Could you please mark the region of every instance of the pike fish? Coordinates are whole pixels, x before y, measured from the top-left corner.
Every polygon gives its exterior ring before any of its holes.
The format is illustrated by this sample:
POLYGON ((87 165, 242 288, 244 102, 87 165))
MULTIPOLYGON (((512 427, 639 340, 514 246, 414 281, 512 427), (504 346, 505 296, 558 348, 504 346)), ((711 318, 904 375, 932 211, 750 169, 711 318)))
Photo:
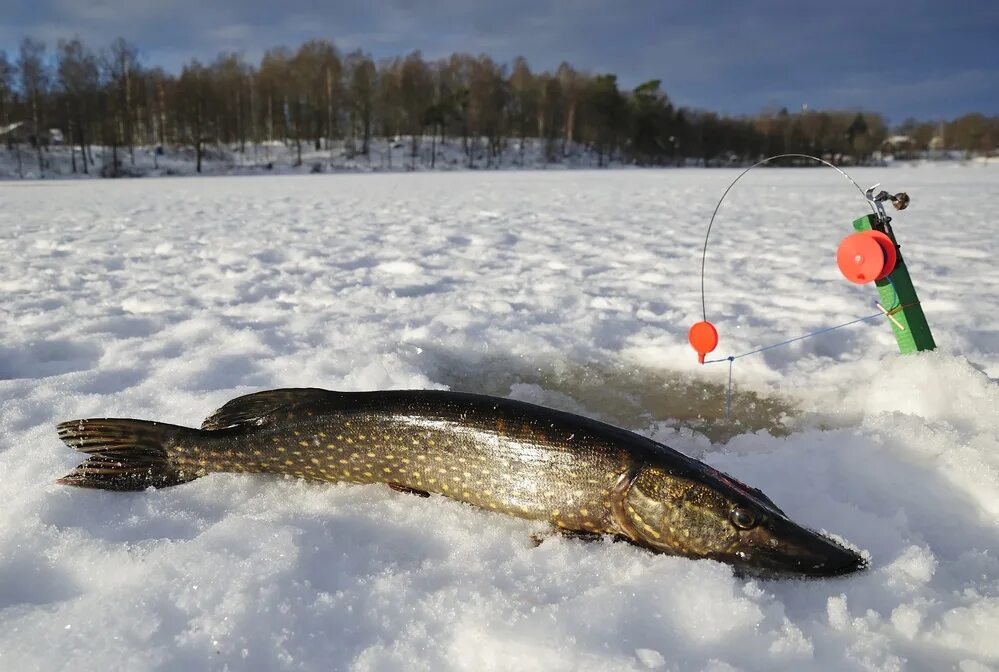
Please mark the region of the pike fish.
POLYGON ((127 491, 181 484, 214 472, 274 473, 316 481, 386 484, 397 490, 426 496, 437 494, 491 511, 550 523, 553 529, 573 535, 611 535, 656 552, 721 561, 749 573, 773 576, 822 577, 846 574, 867 567, 865 558, 841 544, 791 521, 767 496, 725 474, 648 438, 592 419, 510 399, 464 393, 431 390, 348 392, 303 388, 265 391, 233 399, 205 420, 200 429, 132 419, 81 419, 58 424, 60 439, 90 457, 58 482, 73 486, 127 491))

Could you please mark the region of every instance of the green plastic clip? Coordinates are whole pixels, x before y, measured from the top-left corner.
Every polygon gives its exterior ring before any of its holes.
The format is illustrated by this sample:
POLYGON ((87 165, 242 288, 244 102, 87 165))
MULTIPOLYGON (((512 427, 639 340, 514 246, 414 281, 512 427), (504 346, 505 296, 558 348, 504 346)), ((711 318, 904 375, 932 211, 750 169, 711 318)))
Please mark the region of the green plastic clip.
POLYGON ((874 230, 883 232, 889 236, 895 246, 898 255, 896 265, 891 275, 891 280, 887 279, 876 281, 882 307, 889 319, 901 353, 908 353, 935 349, 936 345, 924 314, 914 287, 889 221, 884 223, 877 215, 871 214, 854 221, 853 226, 856 231, 874 230))

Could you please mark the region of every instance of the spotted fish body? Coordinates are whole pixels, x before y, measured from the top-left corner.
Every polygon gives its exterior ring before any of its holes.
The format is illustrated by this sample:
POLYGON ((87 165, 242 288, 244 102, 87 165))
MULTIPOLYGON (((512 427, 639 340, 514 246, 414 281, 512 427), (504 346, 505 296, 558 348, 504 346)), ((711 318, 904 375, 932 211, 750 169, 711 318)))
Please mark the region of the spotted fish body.
MULTIPOLYGON (((529 519, 549 521, 554 527, 573 532, 614 535, 651 549, 695 557, 708 557, 752 567, 753 553, 738 550, 755 528, 785 522, 812 537, 819 536, 792 523, 762 493, 676 451, 636 434, 591 419, 509 399, 442 391, 335 392, 316 389, 286 389, 259 393, 232 400, 195 429, 134 420, 78 420, 59 425, 60 435, 68 445, 93 455, 60 482, 78 486, 128 490, 175 485, 215 472, 276 473, 317 481, 384 484, 420 494, 438 494, 482 508, 529 519), (743 530, 729 520, 736 509, 754 518, 754 525, 743 530)), ((836 574, 862 566, 858 556, 836 566, 810 558, 793 572, 808 574, 806 565, 828 564, 819 574, 836 574)), ((769 536, 750 543, 770 553, 776 545, 769 536)), ((834 550, 854 554, 822 538, 834 550)))

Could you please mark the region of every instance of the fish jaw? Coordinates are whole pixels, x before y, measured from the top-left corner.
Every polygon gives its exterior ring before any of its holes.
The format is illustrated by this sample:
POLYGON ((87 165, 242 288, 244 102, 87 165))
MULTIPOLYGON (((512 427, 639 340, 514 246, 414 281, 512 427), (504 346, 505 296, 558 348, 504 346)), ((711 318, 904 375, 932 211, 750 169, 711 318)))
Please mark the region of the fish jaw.
POLYGON ((685 471, 664 464, 645 464, 638 468, 638 475, 621 486, 621 504, 615 512, 615 521, 622 534, 634 542, 660 552, 688 557, 713 559, 734 566, 739 573, 782 578, 828 577, 848 574, 865 568, 868 562, 860 554, 829 538, 793 522, 765 495, 707 467, 685 471))
POLYGON ((742 572, 767 577, 827 578, 850 574, 868 568, 868 560, 861 554, 824 535, 799 525, 783 516, 772 516, 754 529, 740 534, 740 541, 733 553, 714 558, 733 565, 742 572))

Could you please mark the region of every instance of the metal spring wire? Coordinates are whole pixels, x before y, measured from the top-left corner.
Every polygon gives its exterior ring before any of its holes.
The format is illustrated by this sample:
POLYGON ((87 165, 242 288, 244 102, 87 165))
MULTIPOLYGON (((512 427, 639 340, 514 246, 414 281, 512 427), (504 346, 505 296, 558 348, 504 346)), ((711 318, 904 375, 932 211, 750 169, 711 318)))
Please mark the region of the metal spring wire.
POLYGON ((745 169, 729 184, 716 205, 710 219, 705 236, 702 252, 700 283, 702 306, 702 319, 707 322, 704 280, 705 276, 706 256, 710 234, 717 215, 723 202, 733 187, 749 172, 755 168, 781 158, 804 158, 818 162, 835 170, 852 183, 860 193, 874 214, 878 215, 875 206, 867 199, 865 190, 851 177, 843 170, 829 162, 817 157, 805 154, 789 153, 769 157, 762 160, 745 169))

